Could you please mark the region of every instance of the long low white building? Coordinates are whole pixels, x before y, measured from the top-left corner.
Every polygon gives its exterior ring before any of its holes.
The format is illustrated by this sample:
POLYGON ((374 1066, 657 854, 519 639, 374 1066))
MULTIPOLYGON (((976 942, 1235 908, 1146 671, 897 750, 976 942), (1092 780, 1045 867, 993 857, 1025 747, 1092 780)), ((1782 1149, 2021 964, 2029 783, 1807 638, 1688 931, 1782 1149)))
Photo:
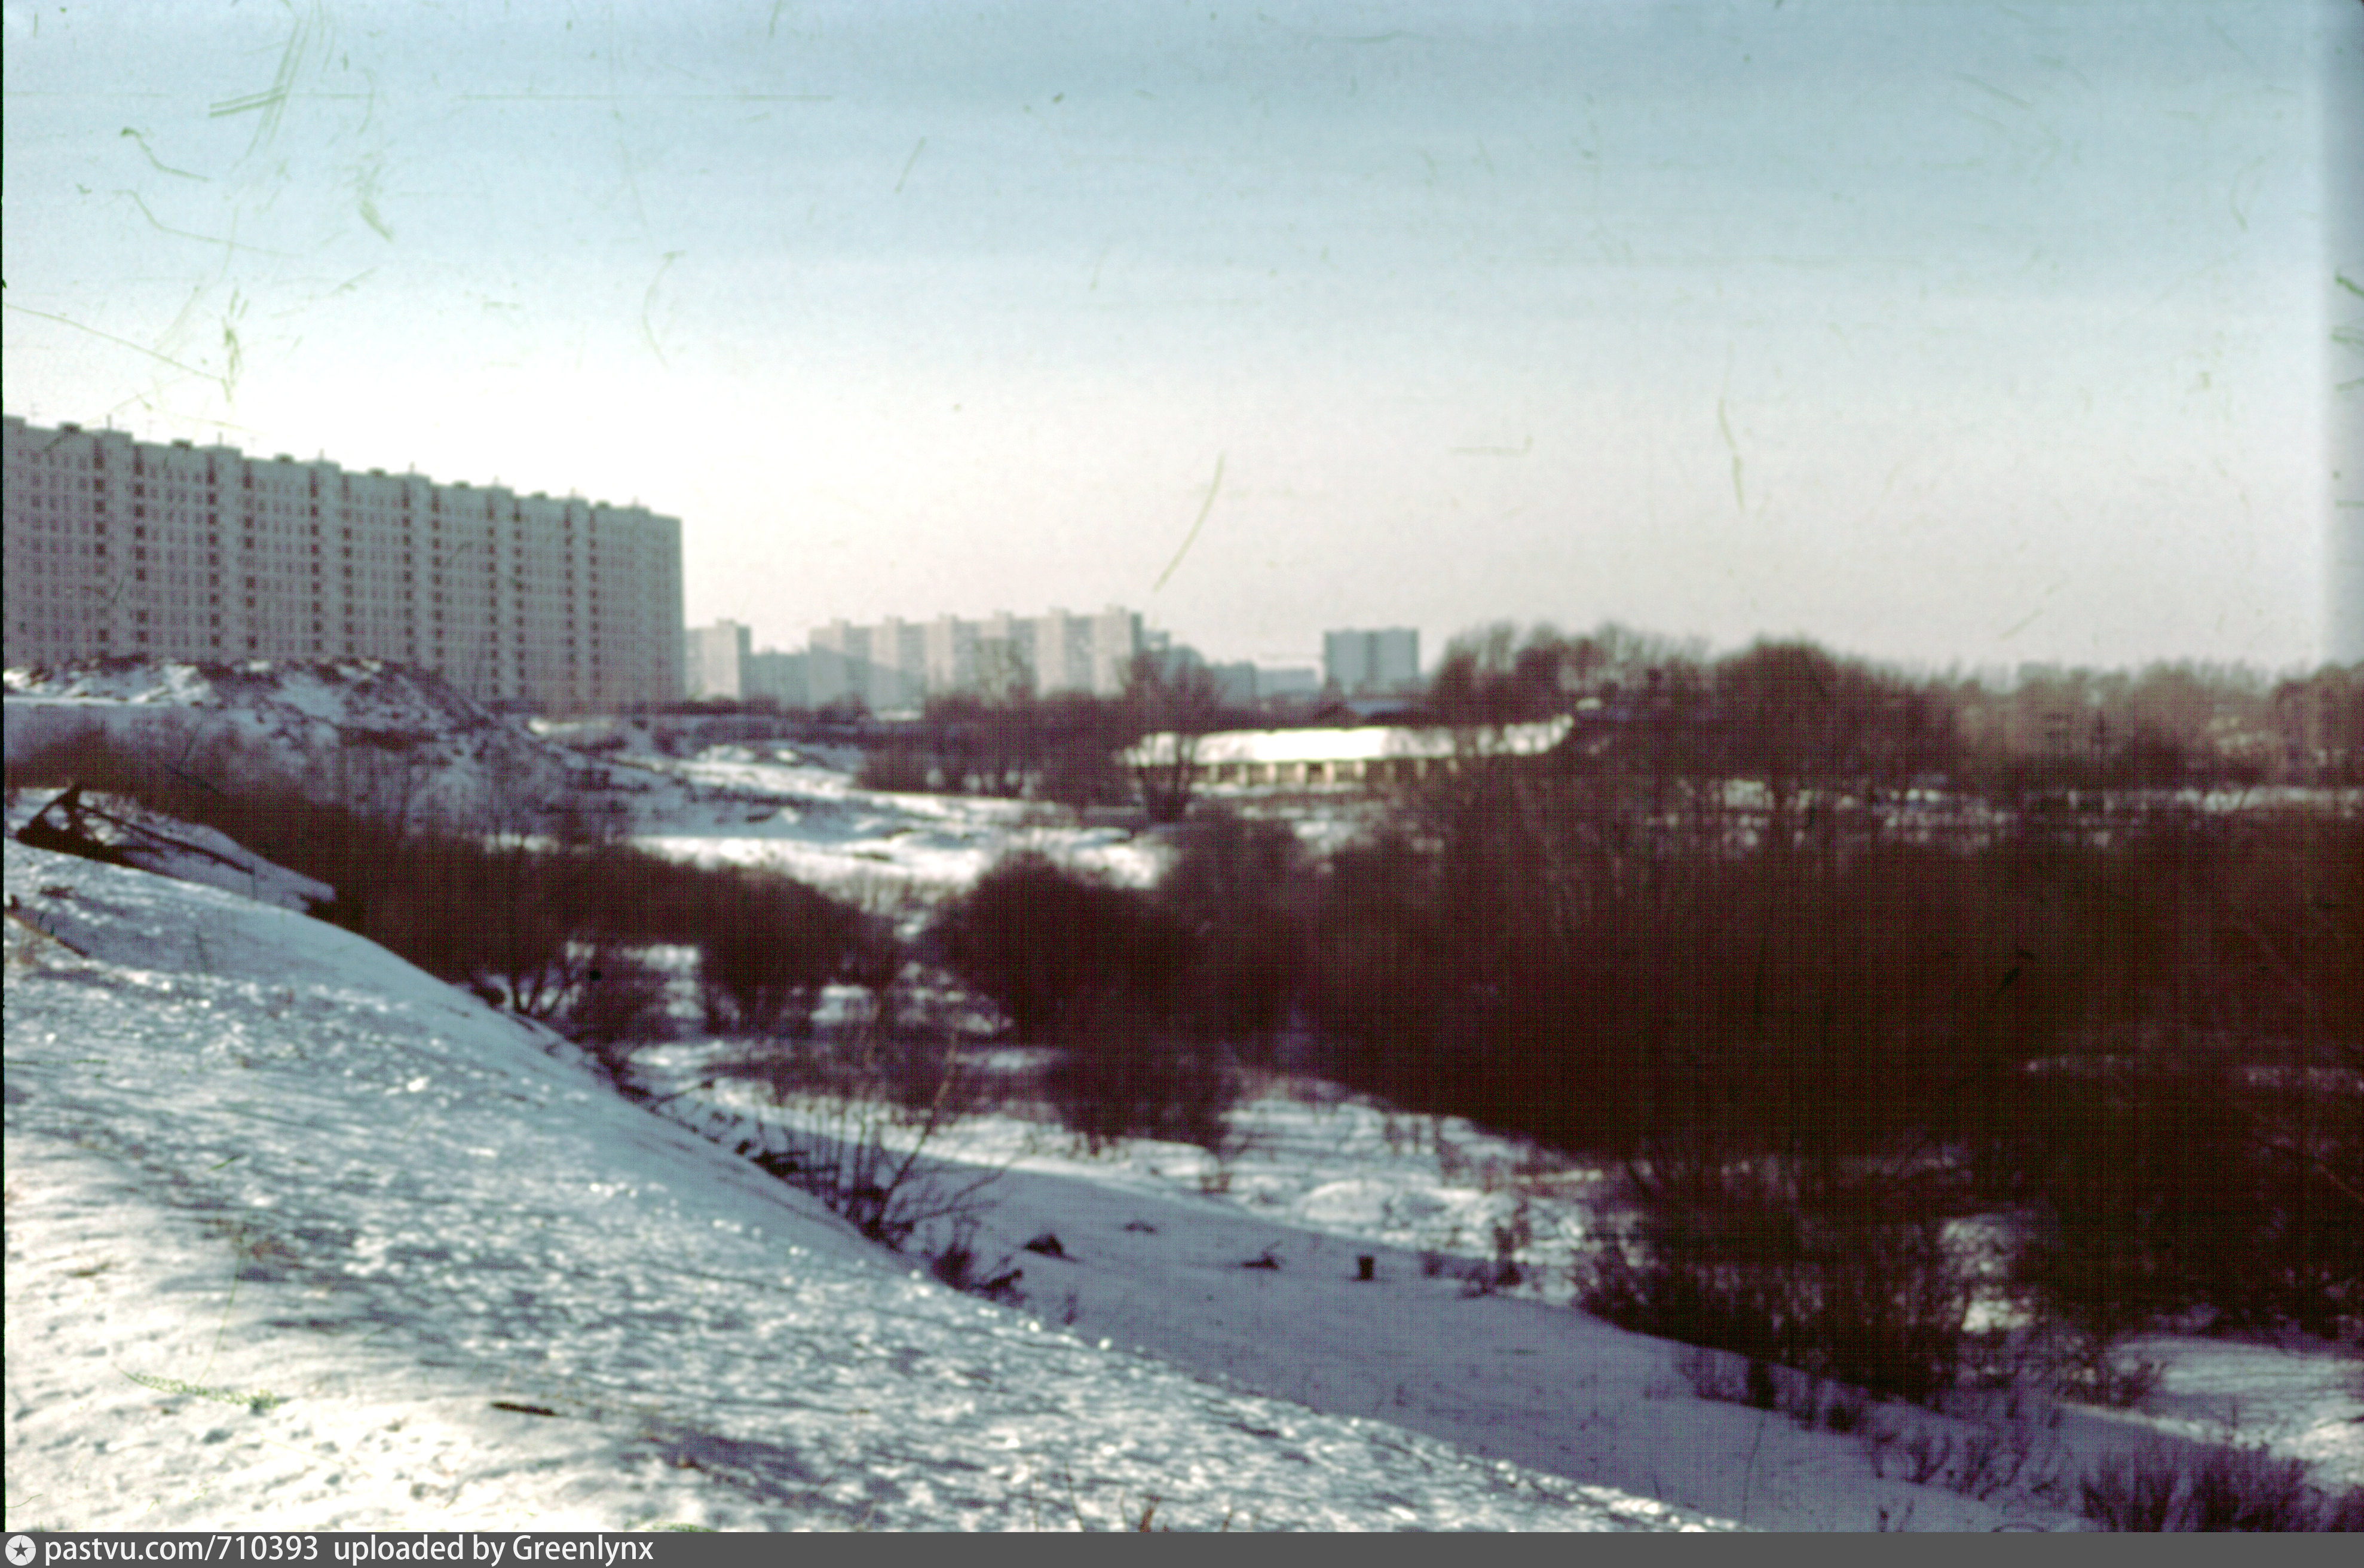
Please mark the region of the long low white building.
POLYGON ((1532 756, 1550 751, 1567 737, 1573 721, 1565 717, 1540 722, 1503 726, 1418 728, 1395 726, 1223 731, 1186 738, 1168 731, 1146 737, 1125 754, 1128 766, 1148 770, 1175 767, 1186 752, 1193 784, 1201 788, 1333 787, 1411 781, 1471 756, 1532 756))

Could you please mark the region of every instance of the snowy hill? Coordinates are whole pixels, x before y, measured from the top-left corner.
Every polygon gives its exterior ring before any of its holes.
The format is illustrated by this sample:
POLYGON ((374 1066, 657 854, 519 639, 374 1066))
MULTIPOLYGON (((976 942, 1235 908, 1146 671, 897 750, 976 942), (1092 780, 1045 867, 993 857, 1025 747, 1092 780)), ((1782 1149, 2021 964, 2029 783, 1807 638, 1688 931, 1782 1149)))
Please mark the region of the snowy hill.
POLYGON ((5 675, 6 751, 12 762, 94 730, 167 757, 187 772, 233 784, 253 776, 298 777, 315 797, 363 807, 475 818, 516 805, 563 799, 575 768, 572 757, 413 666, 357 659, 311 663, 259 661, 202 664, 144 659, 107 659, 8 670, 5 675))
POLYGON ((181 772, 234 787, 249 778, 298 778, 314 799, 507 830, 536 830, 564 817, 613 825, 668 858, 775 869, 842 895, 892 901, 909 891, 926 900, 970 884, 998 857, 1014 847, 1035 847, 1133 884, 1152 880, 1164 859, 1160 847, 1119 828, 1078 827, 1065 810, 1028 802, 873 792, 856 787, 849 775, 860 754, 781 745, 719 745, 687 758, 665 755, 639 726, 509 721, 414 667, 366 660, 196 664, 162 660, 106 659, 5 672, 6 755, 13 762, 93 731, 170 759, 181 772), (624 750, 584 751, 544 737, 622 739, 624 750))
POLYGON ((223 891, 9 844, 6 848, 7 1498, 11 1525, 84 1529, 563 1527, 918 1528, 1120 1526, 1143 1516, 1179 1527, 1671 1529, 1702 1522, 1684 1510, 1479 1457, 1381 1421, 1328 1415, 1219 1385, 921 1279, 755 1168, 612 1095, 535 1032, 340 930, 223 891))

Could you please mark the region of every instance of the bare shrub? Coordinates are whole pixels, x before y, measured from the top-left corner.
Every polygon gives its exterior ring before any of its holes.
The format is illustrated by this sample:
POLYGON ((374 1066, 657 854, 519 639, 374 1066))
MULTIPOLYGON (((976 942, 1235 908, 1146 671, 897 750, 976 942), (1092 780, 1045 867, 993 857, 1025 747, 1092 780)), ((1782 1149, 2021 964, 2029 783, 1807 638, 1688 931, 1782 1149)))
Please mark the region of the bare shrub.
POLYGON ((928 1158, 927 1146, 952 1119, 959 1078, 957 1049, 947 1043, 941 1055, 939 1085, 926 1111, 914 1117, 899 1103, 904 1096, 878 1066, 877 1053, 801 1041, 769 1042, 717 1067, 718 1073, 764 1084, 773 1100, 793 1113, 775 1147, 769 1129, 752 1160, 764 1170, 818 1198, 870 1239, 898 1251, 922 1227, 971 1221, 998 1170, 974 1173, 928 1158))
POLYGON ((1958 1374, 1963 1326, 1969 1307, 1969 1283, 1944 1240, 1941 1223, 1932 1219, 1835 1226, 1812 1262, 1814 1302, 1810 1322, 1815 1368, 1840 1381, 1924 1404, 1933 1403, 1954 1385, 1958 1374))
POLYGON ((1713 1402, 1738 1404, 1744 1399, 1745 1386, 1738 1362, 1722 1352, 1695 1346, 1686 1346, 1677 1351, 1673 1364, 1698 1398, 1713 1402))
POLYGON ((1191 1143, 1221 1156, 1227 1146, 1229 1113, 1239 1093, 1233 1073, 1219 1050, 1176 1039, 1142 1004, 1121 995, 1106 995, 1072 1005, 1061 1023, 1061 1051, 1043 1077, 1044 1095, 1063 1123, 1084 1137, 1093 1148, 1121 1139, 1142 1137, 1191 1143))
POLYGON ((1023 1042, 1042 1043, 1061 1031, 1064 1013, 1100 1010, 1112 994, 1135 1011, 1168 1018, 1188 962, 1188 936, 1147 895, 1060 865, 1041 854, 1020 853, 997 863, 968 891, 947 904, 930 928, 929 941, 946 966, 1002 1010, 1023 1042))
POLYGON ((1864 1391, 1842 1386, 1834 1389, 1821 1413, 1822 1424, 1831 1432, 1843 1435, 1860 1431, 1864 1429, 1870 1406, 1869 1396, 1864 1391))
POLYGON ((2112 1531, 2158 1532, 2171 1529, 2182 1477, 2179 1456, 2163 1445, 2152 1443, 2131 1451, 2105 1455, 2093 1465, 2081 1481, 2080 1488, 2084 1515, 2112 1531))
POLYGON ((2243 1531, 2247 1532, 2347 1531, 2364 1524, 2364 1490, 2326 1496, 2311 1487, 2303 1461, 2275 1459, 2262 1449, 2219 1445, 2193 1451, 2154 1440, 2131 1451, 2104 1456, 2087 1472, 2079 1487, 2085 1515, 2107 1529, 2124 1531, 2243 1531))
POLYGON ((1812 1430, 1821 1425, 1828 1385, 1820 1374, 1779 1378, 1777 1407, 1804 1430, 1812 1430))
POLYGON ((1304 941, 1300 910, 1304 856, 1297 833, 1284 823, 1245 819, 1232 813, 1201 808, 1179 831, 1177 854, 1158 884, 1155 899, 1193 939, 1179 1002, 1183 1021, 1193 1035, 1232 1044, 1265 1061, 1303 984, 1304 941))
POLYGON ((931 788, 932 768, 927 752, 913 742, 890 742, 866 751, 855 781, 861 788, 889 793, 917 793, 931 788))
POLYGON ((645 1096, 630 1062, 641 1048, 669 1035, 666 1004, 669 983, 664 973, 630 950, 611 942, 595 948, 582 972, 577 990, 557 1024, 562 1032, 586 1049, 612 1086, 634 1099, 645 1096))
POLYGON ((1019 1283, 1023 1277, 1023 1270, 1011 1266, 1014 1254, 1005 1253, 996 1263, 980 1266, 975 1242, 978 1220, 972 1215, 964 1215, 953 1219, 951 1237, 930 1256, 931 1271, 939 1281, 954 1290, 1013 1306, 1025 1299, 1019 1283))
POLYGON ((2032 1450, 2032 1436, 2024 1426, 1980 1425, 1964 1434, 1959 1450, 1959 1462, 1949 1482, 1956 1491, 1982 1501, 2016 1483, 2032 1450))
POLYGON ((613 841, 539 842, 532 820, 505 806, 482 821, 429 820, 418 807, 418 779, 406 774, 366 795, 369 809, 323 800, 317 782, 284 778, 221 733, 161 758, 91 732, 14 768, 13 777, 51 776, 65 769, 168 816, 216 828, 258 855, 332 886, 334 898, 312 913, 378 942, 441 978, 467 985, 518 1012, 558 1021, 586 1006, 585 1028, 614 1041, 630 1032, 618 1015, 642 1009, 618 1006, 640 984, 614 985, 601 1001, 587 975, 601 955, 663 942, 704 947, 708 996, 721 1024, 774 1027, 842 970, 868 975, 901 966, 884 923, 783 877, 675 864, 613 841))
POLYGON ((2336 1073, 2248 1073, 2229 1053, 2191 1051, 2173 1057, 2103 1058, 2058 1063, 2018 1118, 2024 1133, 2017 1160, 2041 1192, 2043 1224, 2015 1262, 2016 1279, 2053 1315, 2101 1347, 2165 1315, 2203 1306, 2226 1328, 2292 1322, 2325 1333, 2364 1296, 2357 1259, 2364 1254, 2364 1201, 2339 1174, 2364 1157, 2364 1099, 2336 1073))
POLYGON ((1955 1440, 1951 1434, 1934 1433, 1924 1428, 1918 1428, 1901 1441, 1901 1453, 1906 1462, 1906 1476, 1913 1485, 1926 1485, 1943 1473, 1954 1455, 1955 1440))
POLYGON ((2067 1337, 2069 1349, 2059 1362, 2053 1378, 2054 1391, 2065 1396, 2116 1409, 2135 1408, 2153 1393, 2164 1377, 2165 1364, 2158 1360, 2120 1355, 2113 1342, 2096 1334, 2072 1329, 2067 1337))
POLYGON ((1664 1205, 1635 1231, 1603 1246, 1578 1296, 1585 1308, 1629 1329, 1718 1348, 1919 1403, 1933 1403, 1955 1384, 1968 1291, 1958 1263, 1945 1249, 1936 1221, 1829 1221, 1759 1195, 1712 1207, 1664 1205))
POLYGON ((2203 1453, 2190 1470, 2183 1513, 2189 1529, 2203 1531, 2279 1532, 2307 1529, 2314 1523, 2315 1507, 2308 1495, 2306 1464, 2300 1460, 2275 1460, 2259 1448, 2218 1447, 2203 1453))
POLYGON ((737 877, 731 918, 704 931, 700 966, 700 996, 709 1029, 733 1034, 807 1036, 821 987, 851 971, 875 922, 850 906, 785 878, 737 877))
POLYGON ((1772 1410, 1780 1404, 1782 1396, 1779 1382, 1771 1363, 1759 1358, 1751 1358, 1746 1364, 1744 1385, 1745 1402, 1751 1407, 1762 1410, 1772 1410))

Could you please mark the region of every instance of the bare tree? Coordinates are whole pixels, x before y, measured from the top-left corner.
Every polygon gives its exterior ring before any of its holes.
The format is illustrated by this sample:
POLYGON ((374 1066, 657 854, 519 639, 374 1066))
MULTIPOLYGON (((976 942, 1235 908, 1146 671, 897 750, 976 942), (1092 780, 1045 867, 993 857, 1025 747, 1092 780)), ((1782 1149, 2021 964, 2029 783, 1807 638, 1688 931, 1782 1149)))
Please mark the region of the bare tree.
POLYGON ((1132 764, 1143 808, 1154 822, 1177 822, 1187 814, 1196 784, 1198 740, 1221 723, 1222 702, 1213 673, 1202 664, 1162 661, 1145 652, 1135 656, 1128 670, 1122 702, 1132 736, 1132 764))

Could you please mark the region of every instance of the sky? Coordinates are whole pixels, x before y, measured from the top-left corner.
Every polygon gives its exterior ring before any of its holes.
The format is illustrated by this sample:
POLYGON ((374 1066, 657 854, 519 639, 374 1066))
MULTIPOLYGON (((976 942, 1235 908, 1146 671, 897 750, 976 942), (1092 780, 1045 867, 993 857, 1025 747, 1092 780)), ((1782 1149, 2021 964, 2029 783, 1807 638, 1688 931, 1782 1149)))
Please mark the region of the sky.
POLYGON ((687 620, 745 622, 759 646, 797 647, 823 622, 1126 606, 1216 658, 1310 663, 1328 628, 1417 626, 1431 661, 1452 633, 1500 617, 1581 629, 1606 619, 1728 649, 1779 635, 1923 667, 2214 660, 2285 669, 2322 651, 2338 348, 2328 87, 2364 30, 2357 4, 1722 4, 1031 5, 134 3, 27 5, 5 6, 5 378, 10 414, 648 506, 683 519, 687 620))

